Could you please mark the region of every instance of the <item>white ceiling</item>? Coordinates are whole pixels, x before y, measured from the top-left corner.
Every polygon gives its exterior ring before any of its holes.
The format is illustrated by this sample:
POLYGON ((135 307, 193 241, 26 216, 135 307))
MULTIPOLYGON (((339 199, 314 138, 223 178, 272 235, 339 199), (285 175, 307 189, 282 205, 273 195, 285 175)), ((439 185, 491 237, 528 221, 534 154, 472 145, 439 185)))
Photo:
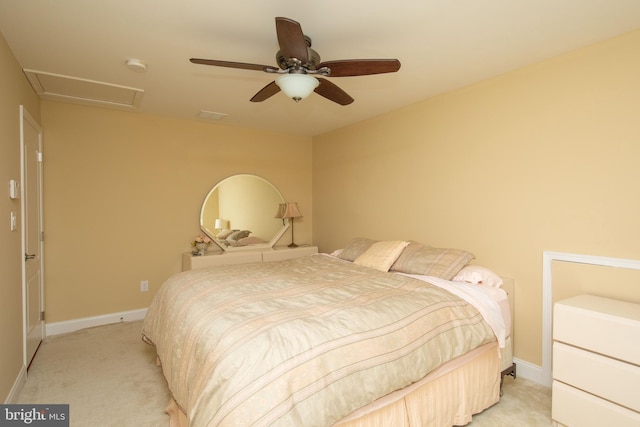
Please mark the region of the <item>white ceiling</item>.
POLYGON ((353 0, 302 1, 298 0, 248 0, 230 1, 208 0, 0 0, 0 29, 22 68, 141 89, 144 93, 135 111, 198 120, 197 115, 202 110, 225 113, 226 117, 216 123, 308 135, 321 134, 550 57, 640 28, 640 0, 415 0, 411 1, 353 0), (356 99, 350 106, 340 106, 314 94, 297 104, 280 93, 261 103, 253 103, 248 100, 275 76, 260 72, 198 65, 188 62, 191 57, 274 65, 278 48, 274 19, 278 15, 299 21, 323 60, 382 58, 398 58, 403 66, 398 73, 370 76, 329 78, 356 99), (130 71, 125 64, 127 58, 139 58, 149 65, 145 73, 130 71))

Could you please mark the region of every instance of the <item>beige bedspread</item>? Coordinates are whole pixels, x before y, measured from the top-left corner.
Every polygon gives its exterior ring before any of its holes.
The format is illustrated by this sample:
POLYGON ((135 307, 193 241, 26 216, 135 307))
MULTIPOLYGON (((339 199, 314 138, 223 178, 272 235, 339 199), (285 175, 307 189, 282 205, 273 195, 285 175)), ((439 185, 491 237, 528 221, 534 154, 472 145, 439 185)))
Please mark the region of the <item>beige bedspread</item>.
POLYGON ((188 415, 190 426, 329 426, 342 417, 380 397, 415 382, 443 363, 481 345, 496 340, 491 329, 474 307, 446 291, 410 277, 381 272, 327 256, 320 255, 281 262, 224 266, 181 273, 168 280, 157 293, 144 320, 143 338, 155 345, 167 382, 175 400, 188 415))

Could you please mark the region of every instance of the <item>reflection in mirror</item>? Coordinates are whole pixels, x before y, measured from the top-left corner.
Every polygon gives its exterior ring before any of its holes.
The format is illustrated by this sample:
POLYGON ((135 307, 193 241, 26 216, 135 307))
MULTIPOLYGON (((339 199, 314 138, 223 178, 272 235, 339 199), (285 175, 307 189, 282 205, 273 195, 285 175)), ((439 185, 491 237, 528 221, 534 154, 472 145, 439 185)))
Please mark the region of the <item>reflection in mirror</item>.
POLYGON ((277 189, 268 181, 258 176, 246 174, 241 174, 229 177, 219 182, 206 196, 201 209, 200 222, 201 229, 224 251, 269 248, 281 237, 288 227, 288 221, 273 217, 279 205, 284 203, 284 199, 277 189))

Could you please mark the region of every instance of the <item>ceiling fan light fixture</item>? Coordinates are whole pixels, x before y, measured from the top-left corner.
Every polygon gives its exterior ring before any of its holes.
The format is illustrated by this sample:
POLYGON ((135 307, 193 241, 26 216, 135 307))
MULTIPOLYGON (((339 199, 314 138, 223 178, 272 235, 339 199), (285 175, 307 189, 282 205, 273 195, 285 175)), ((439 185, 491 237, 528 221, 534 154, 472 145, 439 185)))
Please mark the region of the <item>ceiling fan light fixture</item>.
POLYGON ((306 74, 284 74, 275 79, 276 83, 287 96, 297 102, 308 97, 319 84, 319 81, 315 78, 306 74))

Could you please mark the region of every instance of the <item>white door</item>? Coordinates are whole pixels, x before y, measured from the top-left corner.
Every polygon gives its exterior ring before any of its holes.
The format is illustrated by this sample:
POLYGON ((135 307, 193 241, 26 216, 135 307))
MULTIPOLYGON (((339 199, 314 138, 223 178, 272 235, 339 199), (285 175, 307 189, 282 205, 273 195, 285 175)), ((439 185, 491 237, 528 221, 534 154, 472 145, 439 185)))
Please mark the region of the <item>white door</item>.
POLYGON ((22 223, 24 259, 23 270, 23 303, 24 335, 24 364, 29 366, 44 336, 44 311, 43 250, 42 234, 43 226, 42 203, 42 131, 40 127, 22 105, 21 109, 21 149, 22 171, 21 175, 22 187, 22 223))

